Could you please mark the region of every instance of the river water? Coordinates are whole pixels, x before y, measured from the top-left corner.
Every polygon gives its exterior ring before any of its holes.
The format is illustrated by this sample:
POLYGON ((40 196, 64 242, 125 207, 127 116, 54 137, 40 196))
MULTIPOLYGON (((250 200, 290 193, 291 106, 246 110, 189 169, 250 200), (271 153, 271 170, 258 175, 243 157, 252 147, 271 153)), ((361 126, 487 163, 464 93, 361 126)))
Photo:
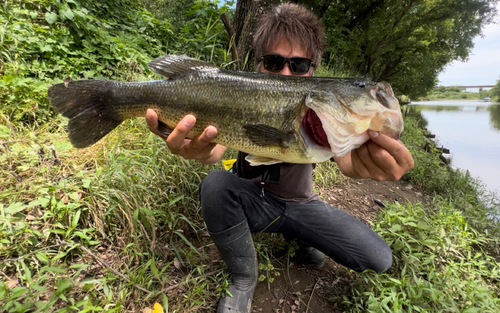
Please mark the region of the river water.
POLYGON ((444 100, 440 101, 411 102, 409 109, 419 111, 428 123, 427 127, 430 132, 436 134, 437 144, 449 149, 452 159, 452 167, 470 171, 471 175, 480 178, 489 190, 500 193, 500 104, 475 100, 444 100))

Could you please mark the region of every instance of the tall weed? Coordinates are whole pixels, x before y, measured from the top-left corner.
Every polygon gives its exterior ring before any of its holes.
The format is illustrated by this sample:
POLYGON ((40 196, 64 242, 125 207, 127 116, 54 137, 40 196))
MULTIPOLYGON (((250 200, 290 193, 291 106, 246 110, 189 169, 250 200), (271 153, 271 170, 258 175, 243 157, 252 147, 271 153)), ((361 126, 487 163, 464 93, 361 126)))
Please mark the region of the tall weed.
POLYGON ((61 81, 67 77, 74 79, 103 77, 126 80, 148 71, 147 64, 153 57, 161 55, 167 42, 172 35, 168 21, 161 21, 135 5, 139 2, 132 0, 116 0, 104 2, 85 1, 31 0, 20 2, 8 3, 0 8, 0 74, 0 100, 3 104, 3 113, 10 121, 23 126, 44 124, 56 115, 49 107, 47 99, 44 95, 49 85, 55 80, 61 81))
MULTIPOLYGON (((212 168, 171 155, 163 142, 149 131, 143 121, 129 121, 110 134, 102 141, 90 148, 78 151, 72 147, 61 128, 57 136, 43 129, 29 135, 0 127, 0 139, 8 143, 0 146, 0 256, 0 270, 4 275, 0 284, 0 305, 5 311, 22 312, 37 309, 44 312, 56 312, 94 310, 98 307, 119 311, 133 310, 122 306, 142 302, 145 297, 155 297, 185 276, 202 277, 190 282, 189 302, 175 300, 171 306, 186 309, 198 307, 208 299, 204 288, 209 281, 204 271, 210 271, 205 253, 207 237, 199 210, 198 184, 212 168)), ((65 121, 58 125, 50 125, 52 129, 65 126, 65 121)))
POLYGON ((392 205, 379 216, 380 221, 374 226, 375 230, 390 244, 393 250, 393 266, 389 272, 383 274, 365 273, 356 275, 352 298, 343 298, 349 312, 493 312, 497 312, 500 305, 500 284, 500 264, 485 249, 490 239, 470 227, 462 213, 456 210, 451 201, 442 199, 435 201, 431 208, 423 208, 421 204, 403 206, 398 204, 392 205))

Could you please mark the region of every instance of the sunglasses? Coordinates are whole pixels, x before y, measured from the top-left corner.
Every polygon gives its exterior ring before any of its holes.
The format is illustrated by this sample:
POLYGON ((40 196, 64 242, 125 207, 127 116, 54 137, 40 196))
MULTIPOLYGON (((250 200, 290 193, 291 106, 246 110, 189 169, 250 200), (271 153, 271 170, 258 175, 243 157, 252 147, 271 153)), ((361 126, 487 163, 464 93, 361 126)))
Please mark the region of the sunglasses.
POLYGON ((278 72, 282 70, 286 62, 288 62, 290 71, 294 74, 307 74, 311 66, 314 68, 317 65, 312 60, 302 57, 298 57, 286 58, 280 55, 265 55, 260 58, 263 62, 264 69, 270 72, 278 72))

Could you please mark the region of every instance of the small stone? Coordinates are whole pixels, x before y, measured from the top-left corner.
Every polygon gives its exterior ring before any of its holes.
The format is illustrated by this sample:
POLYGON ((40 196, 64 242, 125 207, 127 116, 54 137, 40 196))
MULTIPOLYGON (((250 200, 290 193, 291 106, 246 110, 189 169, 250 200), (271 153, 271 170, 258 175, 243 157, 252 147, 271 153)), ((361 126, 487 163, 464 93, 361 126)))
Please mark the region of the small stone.
POLYGON ((11 279, 12 278, 7 278, 8 282, 7 280, 7 287, 8 289, 12 289, 18 286, 19 284, 19 282, 17 278, 11 279))
POLYGON ((180 269, 181 267, 181 265, 178 259, 175 259, 174 262, 174 266, 176 269, 180 269))

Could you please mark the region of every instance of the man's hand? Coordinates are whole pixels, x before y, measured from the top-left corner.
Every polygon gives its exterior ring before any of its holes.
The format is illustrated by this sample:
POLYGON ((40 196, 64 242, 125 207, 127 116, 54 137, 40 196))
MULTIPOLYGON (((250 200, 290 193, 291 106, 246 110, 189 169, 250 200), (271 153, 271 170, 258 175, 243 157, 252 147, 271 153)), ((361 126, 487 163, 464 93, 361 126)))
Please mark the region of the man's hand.
POLYGON ((386 135, 373 131, 369 131, 371 140, 342 157, 335 159, 343 173, 347 176, 355 178, 370 178, 379 181, 392 181, 399 180, 403 175, 414 167, 414 162, 410 153, 403 143, 397 140, 391 138, 386 135))
POLYGON ((226 149, 226 147, 210 142, 217 134, 217 129, 213 126, 208 126, 201 135, 192 139, 186 139, 186 136, 193 127, 197 119, 192 115, 185 116, 177 125, 167 137, 158 130, 158 117, 155 111, 151 109, 149 109, 146 114, 146 121, 151 131, 166 141, 168 147, 173 154, 177 154, 186 159, 195 159, 204 164, 212 164, 217 162, 221 159, 222 155, 226 149))

